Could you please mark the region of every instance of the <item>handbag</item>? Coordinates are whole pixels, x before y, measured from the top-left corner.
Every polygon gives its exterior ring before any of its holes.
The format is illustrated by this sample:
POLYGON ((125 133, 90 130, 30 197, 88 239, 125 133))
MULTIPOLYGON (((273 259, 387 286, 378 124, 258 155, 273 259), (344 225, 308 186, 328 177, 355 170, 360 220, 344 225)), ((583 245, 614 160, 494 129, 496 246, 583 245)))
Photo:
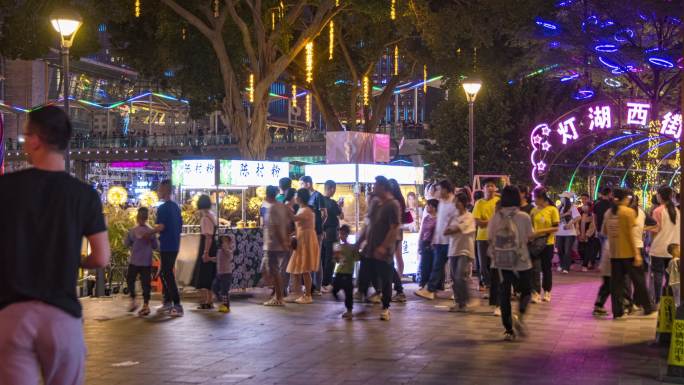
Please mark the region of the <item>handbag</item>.
POLYGON ((412 224, 414 220, 411 211, 406 210, 408 211, 404 211, 402 218, 402 224, 412 224))
POLYGON ((528 248, 531 256, 535 257, 535 258, 540 256, 547 244, 548 239, 548 235, 544 235, 546 236, 541 236, 532 240, 528 244, 528 248))

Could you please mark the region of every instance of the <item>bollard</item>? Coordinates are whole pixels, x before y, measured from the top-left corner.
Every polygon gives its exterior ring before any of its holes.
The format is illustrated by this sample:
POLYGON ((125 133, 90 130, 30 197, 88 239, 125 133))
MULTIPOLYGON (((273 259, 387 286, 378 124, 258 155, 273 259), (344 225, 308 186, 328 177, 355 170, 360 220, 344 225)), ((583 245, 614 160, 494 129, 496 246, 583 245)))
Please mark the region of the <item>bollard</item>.
POLYGON ((673 324, 675 320, 675 304, 672 289, 668 286, 661 298, 657 321, 656 336, 656 342, 658 345, 665 346, 669 345, 671 341, 671 335, 673 324))
POLYGON ((678 383, 684 384, 684 306, 680 306, 677 310, 676 318, 672 326, 671 341, 668 354, 668 362, 667 373, 663 380, 667 382, 678 383))

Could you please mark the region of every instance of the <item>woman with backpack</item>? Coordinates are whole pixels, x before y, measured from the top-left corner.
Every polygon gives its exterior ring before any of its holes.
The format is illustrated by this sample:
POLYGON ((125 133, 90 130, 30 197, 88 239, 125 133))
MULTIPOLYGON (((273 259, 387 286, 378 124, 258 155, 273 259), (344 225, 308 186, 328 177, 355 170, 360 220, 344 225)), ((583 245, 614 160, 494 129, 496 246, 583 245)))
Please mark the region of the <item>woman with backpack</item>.
POLYGON ((488 224, 487 230, 492 267, 500 275, 499 302, 501 308, 502 322, 505 329, 504 340, 513 341, 518 336, 524 337, 527 333, 523 318, 531 297, 531 284, 532 264, 527 245, 534 235, 530 215, 520 210, 521 199, 519 189, 514 186, 506 186, 502 192, 499 210, 493 215, 488 224), (512 316, 511 301, 511 291, 514 284, 520 290, 519 311, 517 316, 512 316))

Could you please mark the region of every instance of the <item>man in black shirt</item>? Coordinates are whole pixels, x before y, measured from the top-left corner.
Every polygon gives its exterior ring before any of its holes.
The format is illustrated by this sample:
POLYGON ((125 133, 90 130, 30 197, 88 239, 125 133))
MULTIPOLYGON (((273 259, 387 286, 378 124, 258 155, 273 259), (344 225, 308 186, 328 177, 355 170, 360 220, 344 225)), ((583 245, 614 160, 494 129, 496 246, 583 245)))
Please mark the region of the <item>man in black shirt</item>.
POLYGON ((599 200, 594 203, 593 208, 593 213, 594 223, 601 246, 599 252, 600 257, 603 258, 603 246, 606 240, 606 235, 601 233, 601 231, 605 213, 611 208, 612 192, 609 187, 604 187, 599 194, 599 200))
POLYGON ((0 384, 38 384, 42 378, 45 384, 82 384, 85 364, 85 348, 82 326, 82 308, 76 296, 78 268, 100 268, 108 264, 110 253, 107 233, 99 196, 93 188, 66 173, 64 154, 72 132, 71 124, 66 114, 57 107, 47 106, 30 112, 24 131, 24 149, 33 168, 6 175, 0 177, 0 201, 12 203, 5 206, 0 217, 0 323, 0 384), (82 238, 87 237, 92 253, 81 261, 82 238))
POLYGON ((323 273, 321 287, 322 291, 327 292, 332 290, 332 280, 335 263, 333 259, 333 244, 338 241, 338 232, 340 225, 340 219, 343 219, 343 214, 340 206, 336 201, 332 199, 336 191, 336 183, 331 180, 327 180, 324 185, 324 194, 322 208, 324 208, 323 212, 325 216, 323 219, 323 236, 320 255, 323 273))

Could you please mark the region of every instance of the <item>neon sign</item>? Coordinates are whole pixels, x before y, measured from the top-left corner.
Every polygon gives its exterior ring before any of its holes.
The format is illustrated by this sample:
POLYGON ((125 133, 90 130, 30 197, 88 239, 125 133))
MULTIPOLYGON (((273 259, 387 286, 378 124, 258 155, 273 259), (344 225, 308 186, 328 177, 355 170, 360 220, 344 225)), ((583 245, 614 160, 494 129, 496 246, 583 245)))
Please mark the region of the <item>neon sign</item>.
MULTIPOLYGON (((530 134, 530 145, 532 150, 530 156, 532 180, 537 186, 541 186, 544 178, 552 166, 551 159, 568 146, 573 144, 592 134, 596 135, 618 129, 627 130, 637 129, 646 130, 651 119, 651 104, 643 100, 630 100, 621 105, 610 101, 598 101, 578 107, 555 120, 541 123, 534 127, 530 134)), ((678 140, 682 133, 682 116, 680 111, 669 111, 660 117, 659 135, 678 140)))

